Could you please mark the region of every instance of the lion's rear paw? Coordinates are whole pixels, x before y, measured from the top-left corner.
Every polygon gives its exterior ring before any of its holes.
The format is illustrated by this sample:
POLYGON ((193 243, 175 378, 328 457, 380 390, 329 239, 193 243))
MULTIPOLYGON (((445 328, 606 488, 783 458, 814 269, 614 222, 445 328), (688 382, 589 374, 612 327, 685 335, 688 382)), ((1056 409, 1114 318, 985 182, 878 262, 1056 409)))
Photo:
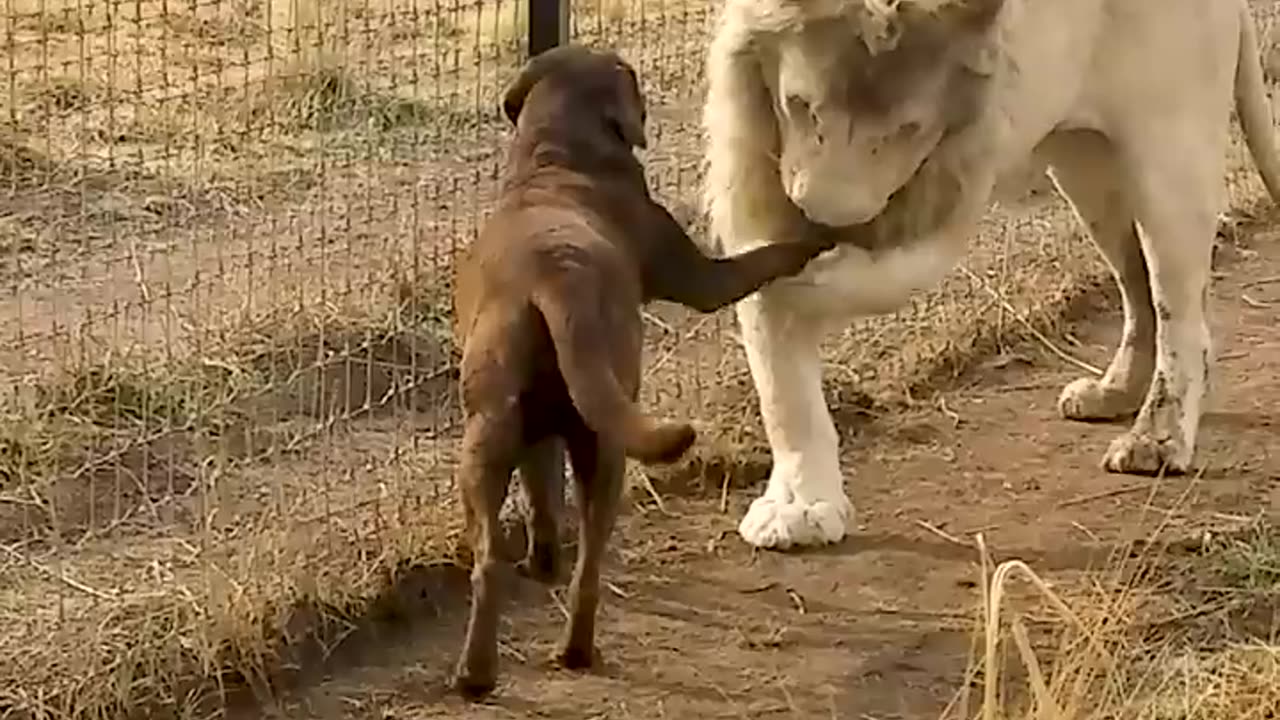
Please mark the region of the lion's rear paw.
POLYGON ((1105 385, 1097 378, 1079 378, 1064 387, 1058 399, 1058 408, 1062 417, 1073 420, 1109 420, 1133 414, 1140 408, 1143 398, 1140 393, 1127 393, 1123 389, 1105 385))
POLYGON ((745 541, 755 547, 771 549, 787 549, 793 546, 805 546, 822 545, 840 541, 846 533, 846 525, 851 518, 853 510, 847 499, 841 496, 835 502, 819 501, 809 504, 796 500, 785 502, 765 496, 754 501, 740 523, 738 530, 745 541))
POLYGON ((1193 450, 1183 442, 1172 438, 1157 439, 1148 433, 1131 430, 1112 441, 1101 465, 1109 472, 1142 475, 1155 475, 1163 471, 1166 475, 1184 474, 1191 465, 1193 450))

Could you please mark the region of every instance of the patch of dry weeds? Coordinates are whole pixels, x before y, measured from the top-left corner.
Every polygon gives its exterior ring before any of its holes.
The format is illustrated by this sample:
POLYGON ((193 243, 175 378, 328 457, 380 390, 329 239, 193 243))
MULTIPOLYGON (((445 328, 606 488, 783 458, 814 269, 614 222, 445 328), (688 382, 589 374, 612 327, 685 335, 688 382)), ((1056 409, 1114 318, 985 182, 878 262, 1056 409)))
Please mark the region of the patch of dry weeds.
POLYGON ((268 693, 291 665, 319 662, 324 651, 364 621, 415 602, 412 587, 422 581, 422 567, 453 564, 458 514, 445 491, 448 470, 435 446, 355 449, 365 470, 382 478, 379 484, 328 485, 334 441, 355 418, 377 418, 383 409, 397 404, 440 432, 449 418, 423 418, 433 410, 450 407, 455 359, 433 291, 407 292, 383 316, 332 311, 258 319, 241 327, 219 351, 168 362, 111 356, 51 371, 13 399, 0 422, 0 611, 0 704, 25 717, 113 718, 140 711, 194 717, 246 689, 268 693))
POLYGON ((1239 531, 1172 540, 1158 530, 1149 540, 1117 548, 1107 569, 1087 575, 1082 583, 1047 583, 1020 561, 1009 560, 993 569, 984 557, 984 617, 979 635, 985 649, 970 674, 981 679, 983 698, 972 698, 968 689, 959 693, 946 718, 1077 720, 1213 720, 1274 718, 1280 711, 1280 530, 1260 519, 1239 531), (1015 573, 1032 582, 1042 600, 1004 600, 1007 582, 1015 573), (1051 621, 1037 633, 1029 631, 1032 619, 1051 621))

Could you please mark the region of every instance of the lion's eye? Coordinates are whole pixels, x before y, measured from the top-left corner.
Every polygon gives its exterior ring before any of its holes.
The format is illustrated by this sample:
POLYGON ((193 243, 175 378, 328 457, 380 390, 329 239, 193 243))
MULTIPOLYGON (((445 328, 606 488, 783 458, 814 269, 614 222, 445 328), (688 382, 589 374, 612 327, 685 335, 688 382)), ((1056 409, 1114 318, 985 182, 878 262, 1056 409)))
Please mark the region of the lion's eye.
POLYGON ((805 127, 816 130, 820 124, 819 117, 814 106, 798 95, 788 95, 785 101, 785 113, 792 123, 802 123, 805 127))
POLYGON ((786 97, 785 102, 785 110, 788 116, 794 120, 808 119, 812 114, 808 102, 798 95, 792 94, 786 97))

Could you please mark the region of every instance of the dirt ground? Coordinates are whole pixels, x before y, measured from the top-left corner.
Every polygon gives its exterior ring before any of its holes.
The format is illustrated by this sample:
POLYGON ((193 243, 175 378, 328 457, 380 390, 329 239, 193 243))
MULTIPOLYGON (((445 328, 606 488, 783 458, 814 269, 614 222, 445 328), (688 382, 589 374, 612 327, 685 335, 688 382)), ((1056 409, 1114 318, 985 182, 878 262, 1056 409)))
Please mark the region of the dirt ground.
MULTIPOLYGON (((1102 566, 1113 541, 1143 533, 1158 519, 1176 536, 1229 531, 1260 514, 1280 518, 1280 457, 1277 453, 1280 347, 1280 230, 1274 224, 1246 232, 1219 248, 1213 310, 1219 365, 1200 440, 1198 476, 1157 480, 1107 474, 1097 467, 1106 445, 1124 424, 1085 424, 1060 420, 1054 407, 1058 390, 1079 372, 1032 342, 1006 349, 914 409, 843 428, 847 486, 858 512, 856 527, 845 541, 830 548, 787 553, 753 552, 738 538, 734 526, 759 488, 729 493, 726 513, 716 492, 679 493, 659 487, 662 506, 638 494, 616 534, 598 635, 605 666, 583 676, 555 669, 546 660, 563 622, 562 587, 549 590, 523 580, 507 610, 499 690, 490 703, 469 706, 449 695, 445 684, 461 641, 467 592, 461 569, 443 582, 437 612, 415 627, 365 639, 333 664, 331 674, 264 712, 268 718, 826 718, 935 718, 964 682, 979 580, 978 551, 968 544, 981 531, 996 560, 1020 558, 1059 583, 1070 584, 1092 567, 1102 566)), ((1083 301, 1065 335, 1079 358, 1104 366, 1119 332, 1119 303, 1110 287, 1083 301)))

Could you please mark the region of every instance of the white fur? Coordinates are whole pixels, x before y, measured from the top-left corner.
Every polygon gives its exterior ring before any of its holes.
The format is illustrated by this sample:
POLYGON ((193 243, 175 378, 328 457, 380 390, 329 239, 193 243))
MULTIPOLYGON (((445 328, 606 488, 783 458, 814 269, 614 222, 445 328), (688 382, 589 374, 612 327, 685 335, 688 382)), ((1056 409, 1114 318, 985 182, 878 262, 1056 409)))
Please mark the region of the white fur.
POLYGON ((921 244, 894 250, 879 258, 855 247, 841 247, 813 261, 803 275, 776 283, 768 295, 756 294, 739 303, 737 312, 750 368, 762 403, 762 412, 773 455, 773 468, 765 495, 755 500, 739 527, 741 535, 756 546, 781 548, 836 542, 843 537, 853 509, 845 496, 838 458, 838 437, 823 396, 818 347, 828 321, 850 313, 869 314, 892 311, 907 301, 913 292, 937 284, 956 262, 956 246, 921 244))
MULTIPOLYGON (((978 123, 935 146, 926 159, 960 180, 960 199, 933 227, 874 254, 846 245, 814 261, 804 273, 768 286, 738 305, 738 317, 775 464, 766 490, 742 519, 738 530, 751 545, 774 548, 835 542, 845 535, 852 513, 839 464, 838 436, 823 397, 818 346, 829 329, 858 316, 892 312, 916 292, 936 284, 960 258, 997 185, 1028 167, 1047 167, 1113 270, 1124 297, 1125 334, 1103 378, 1080 378, 1063 389, 1059 405, 1065 418, 1104 418, 1139 411, 1133 425, 1104 453, 1103 466, 1114 472, 1186 471, 1193 457, 1208 368, 1210 340, 1204 304, 1209 278, 1209 256, 1222 193, 1224 155, 1233 90, 1251 152, 1273 197, 1280 200, 1280 177, 1251 18, 1243 0, 1005 0, 989 46, 976 48, 972 58, 991 63, 992 89, 978 123)), ((873 41, 895 4, 867 0, 726 0, 708 54, 706 198, 713 236, 726 251, 737 252, 760 243, 789 241, 804 230, 805 213, 814 221, 860 219, 902 180, 900 169, 881 167, 857 146, 856 132, 842 133, 820 153, 792 153, 785 183, 779 160, 804 139, 770 91, 790 81, 778 76, 778 38, 810 19, 844 13, 850 18, 848 42, 873 41), (894 177, 886 185, 878 179, 873 201, 866 200, 866 181, 880 172, 894 177)), ((800 49, 790 57, 821 64, 833 55, 820 48, 800 49)), ((849 70, 822 66, 822 74, 849 70)))

